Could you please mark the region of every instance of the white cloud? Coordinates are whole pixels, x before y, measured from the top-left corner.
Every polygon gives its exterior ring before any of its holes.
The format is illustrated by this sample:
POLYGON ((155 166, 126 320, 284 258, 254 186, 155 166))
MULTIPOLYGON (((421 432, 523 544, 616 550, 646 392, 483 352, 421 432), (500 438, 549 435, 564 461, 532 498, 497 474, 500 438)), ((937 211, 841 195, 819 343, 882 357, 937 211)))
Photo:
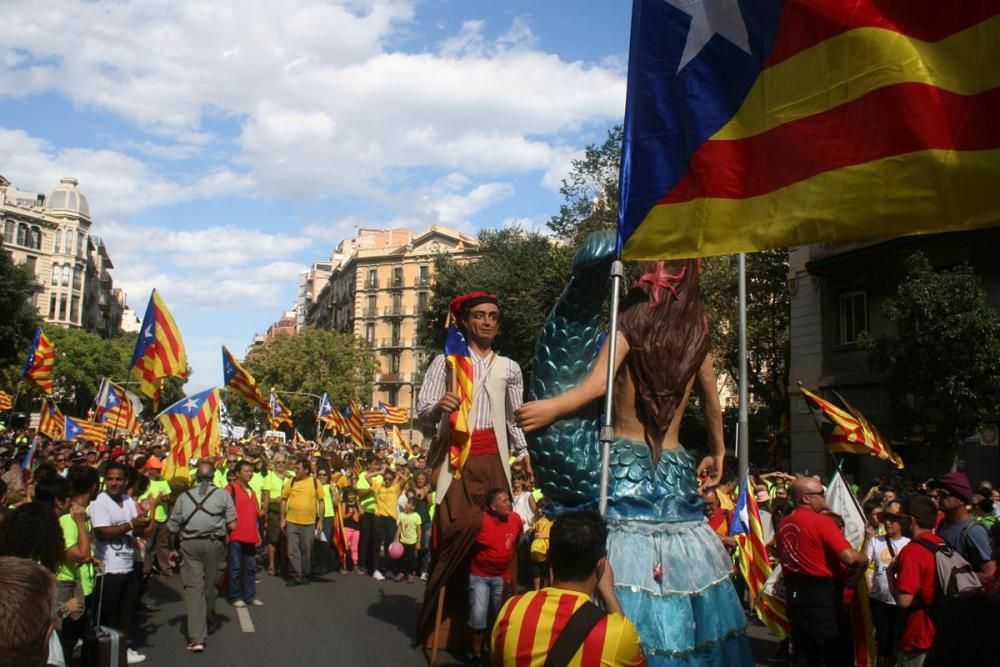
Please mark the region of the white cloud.
POLYGON ((79 180, 81 190, 90 200, 92 216, 96 219, 102 216, 133 212, 151 207, 251 190, 254 184, 252 177, 222 167, 185 183, 179 183, 158 175, 147 164, 124 153, 108 149, 57 148, 21 130, 0 128, 0 160, 5 176, 20 188, 46 192, 52 190, 63 176, 74 176, 79 180))
POLYGON ((234 122, 239 128, 239 162, 268 192, 291 197, 349 194, 374 197, 396 171, 429 166, 457 170, 480 180, 538 171, 547 187, 557 186, 582 126, 613 123, 623 111, 625 83, 620 68, 599 63, 569 62, 542 50, 527 18, 517 17, 496 39, 488 39, 484 21, 472 19, 430 51, 409 54, 390 48, 396 37, 407 34, 415 15, 415 0, 272 0, 254 3, 151 0, 135 3, 51 0, 44 11, 9 13, 0 37, 0 53, 7 65, 0 87, 0 95, 21 96, 55 89, 79 106, 110 111, 162 136, 165 142, 139 145, 135 149, 167 160, 189 154, 214 137, 205 129, 208 117, 234 122), (172 151, 170 140, 185 146, 172 151))

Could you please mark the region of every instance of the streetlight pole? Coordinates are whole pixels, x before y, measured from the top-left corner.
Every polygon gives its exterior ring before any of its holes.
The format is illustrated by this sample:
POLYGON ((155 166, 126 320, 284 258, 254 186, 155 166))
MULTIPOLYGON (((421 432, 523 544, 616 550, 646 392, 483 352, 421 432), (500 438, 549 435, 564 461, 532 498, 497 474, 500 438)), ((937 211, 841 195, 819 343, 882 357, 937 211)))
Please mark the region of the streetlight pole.
POLYGON ((316 442, 319 443, 321 433, 320 429, 321 423, 319 415, 319 411, 322 405, 322 397, 313 393, 305 392, 283 391, 279 391, 273 388, 272 391, 276 394, 303 396, 307 396, 317 399, 318 405, 316 415, 316 442))

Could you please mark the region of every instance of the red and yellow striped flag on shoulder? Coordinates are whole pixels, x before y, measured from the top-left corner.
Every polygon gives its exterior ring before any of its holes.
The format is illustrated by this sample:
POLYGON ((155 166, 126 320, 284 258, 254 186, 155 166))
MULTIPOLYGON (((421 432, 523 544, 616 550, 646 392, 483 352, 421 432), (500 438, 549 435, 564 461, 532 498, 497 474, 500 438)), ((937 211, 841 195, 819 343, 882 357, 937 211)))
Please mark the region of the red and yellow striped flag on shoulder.
POLYGON ((733 513, 729 535, 735 538, 739 549, 739 563, 740 571, 755 599, 755 611, 759 619, 779 638, 784 638, 789 632, 789 624, 783 603, 764 593, 764 586, 771 574, 772 570, 763 539, 763 533, 759 511, 753 495, 748 491, 752 487, 747 476, 743 481, 742 488, 733 513))
POLYGON ((130 366, 131 376, 139 382, 140 391, 158 405, 164 377, 188 378, 186 353, 179 329, 162 299, 154 288, 151 294, 130 366))
POLYGON ((53 387, 53 373, 56 353, 54 346, 39 327, 36 332, 27 358, 22 371, 22 379, 27 382, 36 386, 47 396, 51 396, 53 387))
POLYGON ((466 339, 455 325, 449 328, 445 343, 444 353, 460 402, 459 408, 449 414, 451 429, 449 448, 449 468, 454 478, 459 479, 471 449, 471 410, 473 398, 473 385, 474 367, 466 339))
POLYGON ((219 452, 220 440, 219 417, 221 401, 217 387, 184 398, 165 409, 156 417, 169 440, 170 446, 170 454, 164 464, 164 479, 188 476, 188 465, 191 459, 215 455, 219 452))

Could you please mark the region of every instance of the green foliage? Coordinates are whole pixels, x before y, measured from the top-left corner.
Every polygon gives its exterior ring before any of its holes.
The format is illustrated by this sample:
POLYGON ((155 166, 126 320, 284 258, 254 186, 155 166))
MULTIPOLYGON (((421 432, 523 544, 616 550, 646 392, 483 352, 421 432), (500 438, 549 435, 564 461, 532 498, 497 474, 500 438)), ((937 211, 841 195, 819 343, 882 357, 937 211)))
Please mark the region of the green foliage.
POLYGON ((898 437, 921 439, 945 449, 953 448, 980 425, 985 415, 998 411, 1000 379, 1000 312, 989 303, 982 283, 967 263, 948 271, 936 271, 922 253, 916 253, 907 260, 908 272, 895 297, 884 302, 883 313, 896 329, 895 336, 863 337, 863 344, 869 350, 871 367, 884 375, 884 384, 889 391, 893 433, 898 437))
POLYGON ((37 291, 33 276, 22 266, 15 265, 10 254, 0 245, 0 367, 16 364, 23 364, 34 332, 38 324, 38 319, 34 308, 31 303, 31 297, 37 291))
POLYGON ((443 350, 448 302, 457 295, 480 290, 498 294, 501 311, 501 323, 496 345, 498 351, 512 358, 527 372, 533 361, 535 343, 544 321, 569 278, 572 249, 558 244, 538 233, 528 233, 515 229, 484 230, 479 237, 482 258, 474 263, 460 264, 445 256, 436 259, 436 277, 428 310, 421 315, 418 331, 420 344, 430 350, 443 350))
MULTIPOLYGON (((787 288, 788 254, 787 249, 779 249, 746 254, 747 292, 747 380, 752 399, 757 406, 766 408, 769 425, 776 428, 782 414, 787 413, 787 393, 790 343, 789 336, 790 301, 787 288)), ((709 319, 712 336, 712 351, 718 374, 730 382, 734 391, 738 375, 738 257, 733 255, 705 258, 703 265, 701 287, 703 304, 709 319)))
MULTIPOLYGON (((290 392, 314 394, 320 397, 326 391, 333 406, 343 408, 350 399, 368 402, 378 366, 375 356, 362 339, 336 331, 309 327, 296 334, 280 336, 250 350, 243 364, 252 374, 266 399, 272 387, 276 388, 282 401, 291 411, 296 428, 304 434, 315 436, 318 402, 316 398, 281 393, 290 392)), ((233 392, 226 392, 226 402, 234 421, 248 425, 266 426, 267 415, 256 414, 246 401, 233 392)))
POLYGON ((615 228, 617 224, 619 189, 619 170, 623 132, 622 126, 618 125, 609 130, 606 140, 600 146, 593 144, 586 147, 583 158, 572 161, 572 169, 567 179, 563 179, 560 193, 564 198, 559 214, 551 217, 547 225, 556 235, 577 245, 594 231, 615 228))

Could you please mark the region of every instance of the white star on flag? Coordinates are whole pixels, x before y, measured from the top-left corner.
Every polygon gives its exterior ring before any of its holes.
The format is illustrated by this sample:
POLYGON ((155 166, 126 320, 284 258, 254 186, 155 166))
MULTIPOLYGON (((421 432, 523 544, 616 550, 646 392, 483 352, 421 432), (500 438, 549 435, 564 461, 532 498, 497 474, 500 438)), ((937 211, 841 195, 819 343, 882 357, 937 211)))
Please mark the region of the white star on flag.
POLYGON ((188 399, 183 408, 188 412, 194 412, 198 410, 199 405, 197 400, 193 399, 188 399))
POLYGON ((692 60, 698 55, 715 34, 719 34, 746 53, 751 54, 746 26, 737 0, 664 0, 669 4, 691 16, 691 21, 687 38, 677 71, 678 73, 692 60))

